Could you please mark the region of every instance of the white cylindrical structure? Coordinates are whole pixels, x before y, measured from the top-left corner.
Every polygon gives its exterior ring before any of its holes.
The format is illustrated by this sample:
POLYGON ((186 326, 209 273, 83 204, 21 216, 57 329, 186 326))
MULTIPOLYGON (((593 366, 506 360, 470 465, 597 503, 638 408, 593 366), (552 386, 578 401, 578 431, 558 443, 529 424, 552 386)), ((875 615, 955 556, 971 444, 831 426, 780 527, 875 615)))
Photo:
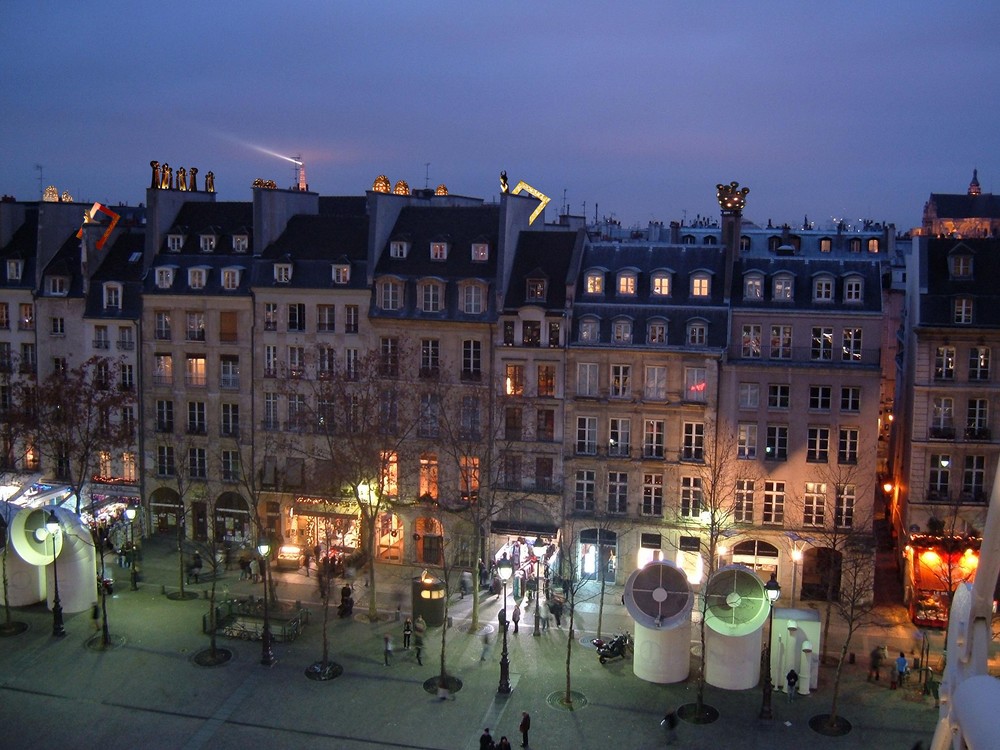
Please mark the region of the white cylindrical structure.
MULTIPOLYGON (((93 540, 88 528, 76 514, 66 509, 57 508, 56 513, 62 529, 63 547, 57 559, 58 568, 60 603, 65 613, 75 613, 88 611, 97 598, 96 579, 96 556, 93 540)), ((51 608, 54 595, 54 579, 52 565, 46 567, 47 593, 47 604, 51 608)))
MULTIPOLYGON (((13 550, 9 550, 6 558, 7 590, 10 606, 15 607, 27 606, 41 602, 45 599, 44 568, 26 562, 13 550)), ((0 602, 3 602, 3 590, 0 586, 0 602)))
POLYGON ((726 636, 706 627, 705 634, 706 650, 705 681, 715 687, 731 690, 743 690, 755 687, 760 681, 762 638, 762 628, 743 636, 726 636))
POLYGON ((799 666, 797 670, 799 677, 797 688, 799 694, 804 695, 808 695, 810 691, 810 686, 812 683, 812 672, 814 656, 811 641, 803 641, 801 648, 799 666))
POLYGON ((641 679, 658 684, 666 684, 682 682, 688 678, 690 671, 691 622, 689 621, 671 628, 652 629, 644 627, 635 628, 633 668, 635 676, 641 679))
POLYGON ((640 569, 633 571, 626 582, 624 596, 625 606, 635 623, 633 670, 635 675, 641 679, 660 684, 681 682, 687 678, 690 668, 691 612, 694 598, 684 573, 679 567, 669 561, 654 561, 640 569))

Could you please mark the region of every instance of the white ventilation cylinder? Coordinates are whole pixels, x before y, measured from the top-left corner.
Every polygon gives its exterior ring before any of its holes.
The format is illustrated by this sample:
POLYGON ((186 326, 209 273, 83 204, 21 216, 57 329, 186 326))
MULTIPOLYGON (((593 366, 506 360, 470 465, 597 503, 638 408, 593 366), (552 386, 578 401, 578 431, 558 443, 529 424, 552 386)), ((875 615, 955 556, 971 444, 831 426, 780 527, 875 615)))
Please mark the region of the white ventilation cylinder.
POLYGON ((684 572, 670 561, 655 561, 633 572, 626 581, 624 596, 625 606, 635 623, 633 671, 640 679, 659 684, 682 682, 688 677, 690 670, 691 613, 694 598, 684 572))
MULTIPOLYGON (((96 586, 96 555, 93 539, 89 529, 74 512, 62 508, 55 508, 62 529, 63 547, 57 559, 58 568, 60 603, 65 613, 75 613, 89 611, 93 603, 97 599, 96 586)), ((46 569, 47 604, 51 610, 54 594, 54 578, 51 564, 46 569)))
POLYGON ((730 690, 746 690, 758 685, 760 678, 762 639, 762 629, 758 628, 754 633, 742 636, 727 636, 716 632, 710 628, 706 628, 705 635, 706 658, 705 663, 705 681, 715 687, 730 690))

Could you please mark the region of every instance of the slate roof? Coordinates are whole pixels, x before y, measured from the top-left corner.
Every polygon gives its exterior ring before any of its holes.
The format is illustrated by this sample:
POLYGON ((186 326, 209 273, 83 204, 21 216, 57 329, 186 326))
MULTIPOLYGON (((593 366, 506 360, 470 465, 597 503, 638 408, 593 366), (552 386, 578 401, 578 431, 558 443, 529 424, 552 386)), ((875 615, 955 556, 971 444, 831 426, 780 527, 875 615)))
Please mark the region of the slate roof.
POLYGON ((1000 328, 1000 285, 996 282, 1000 277, 1000 239, 977 239, 929 238, 926 254, 921 260, 926 260, 921 271, 921 281, 927 290, 919 296, 919 326, 948 327, 957 329, 1000 328), (973 256, 973 276, 969 279, 952 279, 949 270, 949 255, 966 252, 973 256), (954 323, 952 303, 957 295, 969 295, 973 297, 973 323, 969 325, 954 323))
POLYGON ((580 232, 521 232, 504 300, 504 311, 513 312, 524 305, 539 305, 548 310, 564 311, 566 301, 566 286, 574 279, 568 279, 577 243, 583 241, 584 233, 580 232), (547 280, 545 301, 526 300, 527 282, 528 278, 543 278, 547 280))
POLYGON ((46 278, 54 276, 68 277, 70 281, 66 295, 59 296, 71 298, 78 298, 83 296, 83 285, 80 264, 81 246, 81 240, 76 238, 74 231, 65 240, 51 260, 42 270, 42 282, 40 291, 42 296, 51 296, 46 293, 46 278))
POLYGON ((320 196, 318 200, 319 206, 319 214, 327 216, 366 216, 368 203, 366 196, 320 196))
POLYGON ((144 230, 131 228, 118 236, 106 254, 98 269, 93 273, 86 301, 85 316, 90 317, 138 320, 141 315, 141 297, 143 274, 143 255, 145 236, 144 230), (104 309, 103 283, 107 281, 117 281, 122 284, 121 311, 116 314, 104 309))
POLYGON ((731 298, 734 307, 741 310, 762 309, 820 310, 824 312, 840 312, 849 313, 862 311, 877 313, 881 311, 881 268, 870 260, 826 259, 791 257, 743 257, 736 261, 732 283, 731 298), (822 273, 834 278, 833 300, 817 303, 813 299, 813 280, 822 273), (763 298, 758 301, 744 299, 743 282, 747 275, 757 271, 764 275, 763 298), (780 273, 792 274, 794 278, 793 296, 792 300, 774 300, 772 280, 780 273), (863 282, 863 299, 859 302, 844 302, 844 282, 849 277, 861 277, 863 282))
POLYGON ((989 193, 984 193, 979 195, 957 194, 942 194, 932 193, 929 202, 934 204, 936 217, 941 218, 1000 218, 1000 197, 989 193))
POLYGON ((261 258, 254 263, 251 282, 253 287, 334 288, 367 288, 367 251, 369 224, 367 214, 347 214, 298 215, 291 218, 284 231, 262 254, 261 258), (334 284, 332 280, 332 264, 350 264, 350 280, 348 285, 334 284), (276 262, 292 263, 292 276, 289 284, 276 282, 273 268, 276 262))
POLYGON ((7 245, 0 249, 0 284, 7 288, 34 289, 37 245, 38 235, 38 208, 28 208, 25 213, 25 220, 13 234, 7 245), (24 261, 20 280, 10 281, 7 276, 7 265, 5 260, 19 259, 24 261))
POLYGON ((578 342, 579 322, 583 317, 600 318, 599 345, 612 347, 611 334, 613 321, 624 317, 632 321, 632 346, 647 345, 652 348, 679 347, 687 348, 687 324, 695 320, 705 321, 709 327, 706 346, 697 348, 722 349, 727 345, 728 329, 728 309, 724 303, 724 253, 719 246, 669 245, 598 243, 592 245, 582 260, 573 309, 573 327, 570 345, 593 346, 593 342, 578 342), (667 298, 651 296, 651 276, 656 271, 668 271, 672 277, 672 294, 667 298), (707 271, 711 277, 709 298, 691 297, 689 280, 696 271, 707 271), (646 345, 646 325, 653 321, 668 321, 666 344, 646 345), (604 293, 599 295, 585 293, 584 279, 590 270, 605 270, 604 293), (636 295, 618 295, 616 282, 617 274, 626 270, 636 272, 636 295))
POLYGON ((232 236, 246 235, 253 247, 253 207, 251 202, 188 202, 181 207, 175 220, 164 236, 159 251, 167 252, 168 235, 181 234, 185 236, 184 247, 178 252, 171 252, 170 255, 196 254, 202 256, 212 255, 201 252, 199 236, 203 234, 213 234, 217 235, 216 252, 225 253, 232 249, 232 236))

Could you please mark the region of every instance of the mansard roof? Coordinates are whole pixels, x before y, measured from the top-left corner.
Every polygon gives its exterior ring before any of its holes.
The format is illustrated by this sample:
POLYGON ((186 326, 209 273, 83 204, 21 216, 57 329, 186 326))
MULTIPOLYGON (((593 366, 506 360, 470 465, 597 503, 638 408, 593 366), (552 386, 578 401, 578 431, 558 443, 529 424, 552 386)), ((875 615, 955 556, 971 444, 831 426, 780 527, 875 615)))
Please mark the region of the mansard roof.
POLYGON ((262 254, 261 258, 255 261, 252 277, 253 287, 332 288, 367 288, 367 250, 369 221, 367 215, 350 214, 297 215, 290 219, 284 231, 262 254), (332 283, 332 265, 350 265, 350 282, 344 286, 332 283), (289 282, 280 284, 275 280, 274 263, 290 263, 293 271, 289 282))
POLYGON ((0 284, 7 288, 33 289, 35 282, 35 269, 38 235, 38 209, 33 207, 26 209, 24 221, 14 232, 8 244, 0 249, 0 261, 15 260, 23 260, 23 267, 20 279, 10 280, 7 276, 8 271, 6 262, 0 263, 0 284))
POLYGON ((926 253, 921 258, 921 287, 919 319, 920 326, 953 327, 957 329, 1000 328, 1000 286, 996 283, 1000 275, 1000 240, 993 238, 988 239, 970 238, 959 240, 951 238, 928 238, 926 253), (955 323, 953 305, 955 298, 960 296, 971 296, 974 302, 973 321, 972 325, 955 323), (965 278, 952 278, 949 259, 957 249, 959 254, 972 255, 972 276, 965 278))
MULTIPOLYGON (((253 207, 251 202, 188 202, 182 206, 169 230, 165 234, 160 251, 165 253, 169 236, 179 234, 192 238, 205 234, 212 234, 219 238, 238 236, 247 236, 252 241, 253 207)), ((186 254, 208 255, 202 252, 198 242, 185 242, 184 247, 178 252, 171 252, 171 255, 186 254)), ((219 241, 214 252, 223 254, 231 251, 231 245, 219 241)))
POLYGON ((814 257, 754 257, 741 257, 736 263, 733 276, 731 295, 734 307, 759 309, 771 307, 783 310, 855 312, 863 311, 877 313, 881 311, 881 270, 879 265, 868 260, 832 259, 818 259, 814 257), (771 281, 780 274, 790 274, 795 278, 792 300, 774 300, 771 281), (813 282, 818 276, 831 276, 834 282, 833 299, 823 302, 821 308, 813 299, 813 282), (743 292, 743 282, 747 275, 754 273, 762 274, 765 280, 762 300, 745 300, 743 292), (863 284, 861 301, 844 302, 843 282, 850 277, 861 277, 863 284))
POLYGON ((130 228, 118 236, 108 251, 96 272, 92 275, 86 301, 85 317, 109 317, 129 319, 138 319, 141 315, 141 298, 143 270, 144 230, 130 228), (109 282, 121 282, 122 288, 120 313, 111 314, 104 307, 103 285, 109 282))
POLYGON ((68 236, 54 256, 42 270, 42 281, 41 294, 45 297, 45 279, 53 276, 69 278, 69 283, 67 293, 61 296, 70 297, 83 297, 83 286, 80 265, 80 241, 73 233, 68 236))
POLYGON ((1000 196, 989 193, 983 193, 979 195, 957 194, 946 194, 932 193, 929 201, 934 207, 934 213, 937 218, 1000 218, 1000 196))
POLYGON ((567 284, 571 281, 569 277, 577 246, 585 239, 585 233, 581 230, 577 232, 559 232, 537 231, 521 232, 504 301, 504 311, 512 312, 525 305, 535 305, 561 312, 565 309, 567 284), (546 296, 543 301, 526 299, 527 283, 529 279, 546 279, 546 296))

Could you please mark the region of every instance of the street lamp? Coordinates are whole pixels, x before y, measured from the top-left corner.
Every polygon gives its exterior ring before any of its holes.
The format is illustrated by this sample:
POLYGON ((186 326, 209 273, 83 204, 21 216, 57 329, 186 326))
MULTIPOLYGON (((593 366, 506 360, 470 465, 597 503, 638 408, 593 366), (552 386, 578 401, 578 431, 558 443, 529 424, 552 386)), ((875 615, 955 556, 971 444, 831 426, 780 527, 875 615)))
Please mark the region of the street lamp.
POLYGON ((542 557, 546 551, 546 546, 540 537, 537 537, 531 546, 536 559, 535 600, 536 605, 535 610, 535 617, 533 633, 534 636, 540 636, 540 601, 542 590, 541 571, 542 557))
POLYGON ((134 537, 134 520, 136 516, 136 510, 134 506, 129 506, 125 511, 125 515, 129 522, 130 528, 131 564, 131 590, 134 591, 138 590, 136 565, 137 563, 137 552, 134 537))
POLYGON ((758 717, 762 719, 773 719, 772 706, 772 694, 774 687, 772 679, 771 660, 771 642, 773 631, 773 624, 774 604, 779 597, 781 588, 775 573, 771 573, 770 579, 765 585, 765 590, 770 606, 768 626, 768 639, 765 651, 765 678, 763 686, 762 706, 758 717))
POLYGON ((502 629, 503 636, 500 666, 500 679, 497 694, 509 694, 512 690, 509 677, 509 658, 507 634, 508 630, 508 623, 506 606, 507 602, 507 583, 513 573, 513 564, 505 553, 496 567, 503 586, 503 606, 498 614, 499 624, 502 629))
POLYGON ((66 635, 63 620, 63 616, 59 593, 57 564, 56 559, 57 555, 56 544, 56 539, 61 530, 60 523, 54 511, 50 511, 45 524, 45 528, 52 539, 53 549, 53 564, 54 592, 52 612, 53 612, 53 636, 62 637, 66 635))
POLYGON ((264 601, 263 614, 264 620, 262 638, 262 654, 260 663, 265 666, 272 666, 276 661, 273 651, 269 617, 269 597, 268 582, 270 543, 265 539, 261 539, 257 546, 258 551, 262 559, 262 567, 264 590, 264 601))

